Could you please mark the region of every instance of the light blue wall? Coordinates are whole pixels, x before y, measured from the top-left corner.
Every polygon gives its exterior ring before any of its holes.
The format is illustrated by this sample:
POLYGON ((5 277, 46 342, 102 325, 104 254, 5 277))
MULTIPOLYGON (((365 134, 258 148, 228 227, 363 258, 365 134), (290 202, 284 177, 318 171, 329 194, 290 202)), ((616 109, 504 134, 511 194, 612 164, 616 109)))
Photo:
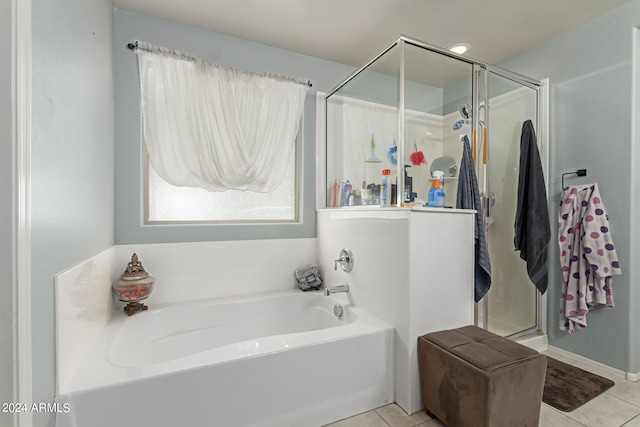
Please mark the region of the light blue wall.
POLYGON ((566 184, 597 182, 609 217, 614 240, 624 274, 613 279, 613 289, 616 309, 599 309, 588 314, 588 329, 576 331, 573 335, 558 330, 559 295, 562 283, 560 269, 556 229, 552 234, 550 258, 549 308, 548 312, 550 344, 624 371, 640 372, 640 337, 632 320, 640 309, 640 298, 637 280, 632 280, 633 264, 638 264, 638 260, 629 259, 630 250, 634 237, 629 232, 631 222, 640 212, 633 212, 630 202, 631 182, 632 155, 631 134, 633 118, 631 112, 632 89, 632 28, 640 24, 640 0, 634 0, 604 15, 553 38, 503 62, 501 67, 539 79, 550 77, 550 166, 551 224, 557 223, 557 209, 561 184, 561 174, 581 168, 588 168, 588 176, 583 178, 567 177, 566 184))
MULTIPOLYGON (((12 69, 15 65, 12 56, 12 24, 13 7, 11 0, 0 0, 0 56, 4 60, 0 61, 0 200, 4 201, 0 205, 0 271, 4 277, 0 282, 0 326, 0 358, 0 402, 11 402, 15 400, 13 393, 13 355, 14 347, 13 336, 15 324, 13 311, 14 293, 14 269, 15 255, 13 249, 13 176, 13 159, 12 152, 13 140, 12 131, 13 127, 12 114, 12 69)), ((0 413, 0 425, 10 425, 12 421, 12 414, 0 413)))
POLYGON ((316 90, 327 92, 353 71, 351 67, 183 25, 121 10, 115 10, 115 43, 114 47, 116 120, 116 244, 137 243, 232 240, 312 237, 316 236, 315 201, 315 95, 316 90), (188 53, 224 65, 259 73, 267 72, 283 74, 312 80, 313 86, 307 94, 303 121, 302 220, 300 224, 246 225, 164 225, 142 226, 143 192, 141 125, 139 102, 139 85, 136 55, 126 48, 126 44, 136 39, 188 53))
MULTIPOLYGON (((33 357, 33 402, 52 402, 55 388, 54 275, 114 245, 114 122, 112 46, 113 8, 111 0, 76 1, 72 0, 33 0, 33 22, 32 153, 32 335, 33 357)), ((34 426, 53 426, 53 414, 34 414, 34 426)))

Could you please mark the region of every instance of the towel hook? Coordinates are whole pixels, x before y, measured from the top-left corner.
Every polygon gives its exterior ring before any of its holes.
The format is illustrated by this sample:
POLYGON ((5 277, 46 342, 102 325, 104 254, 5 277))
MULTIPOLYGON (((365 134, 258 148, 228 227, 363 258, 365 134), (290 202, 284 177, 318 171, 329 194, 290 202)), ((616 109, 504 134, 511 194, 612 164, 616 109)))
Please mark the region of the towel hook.
POLYGON ((588 175, 587 174, 587 169, 579 169, 573 172, 567 172, 562 174, 562 190, 564 190, 565 189, 564 180, 565 175, 570 175, 575 174, 580 177, 588 175))

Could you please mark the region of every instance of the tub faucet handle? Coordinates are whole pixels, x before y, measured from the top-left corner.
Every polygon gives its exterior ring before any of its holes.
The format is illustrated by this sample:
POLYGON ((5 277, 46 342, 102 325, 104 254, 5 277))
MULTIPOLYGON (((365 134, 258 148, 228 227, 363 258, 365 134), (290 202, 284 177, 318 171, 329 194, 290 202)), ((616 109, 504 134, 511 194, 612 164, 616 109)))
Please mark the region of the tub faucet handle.
POLYGON ((338 264, 340 264, 343 271, 348 272, 352 271, 354 260, 353 255, 350 249, 343 248, 340 253, 339 258, 334 260, 334 270, 338 270, 337 269, 338 264))

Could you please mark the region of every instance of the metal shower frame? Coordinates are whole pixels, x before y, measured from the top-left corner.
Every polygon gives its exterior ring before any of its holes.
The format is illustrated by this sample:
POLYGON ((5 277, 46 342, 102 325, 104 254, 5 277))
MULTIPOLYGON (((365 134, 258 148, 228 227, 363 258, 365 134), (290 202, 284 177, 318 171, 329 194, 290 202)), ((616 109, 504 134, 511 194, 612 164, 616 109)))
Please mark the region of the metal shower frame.
MULTIPOLYGON (((541 99, 543 82, 520 74, 461 55, 407 36, 402 35, 360 68, 351 74, 325 95, 325 116, 327 116, 327 100, 335 93, 351 81, 388 52, 397 46, 399 47, 398 68, 397 72, 398 78, 397 87, 398 99, 397 108, 398 132, 397 139, 398 159, 405 159, 405 45, 408 44, 470 64, 472 68, 472 104, 473 113, 471 119, 473 131, 477 133, 478 139, 482 140, 483 136, 480 121, 484 123, 484 128, 489 129, 489 108, 488 79, 490 73, 505 78, 523 86, 536 90, 537 96, 536 121, 536 135, 542 135, 541 129, 548 124, 542 122, 545 118, 541 99), (479 119, 483 110, 483 120, 479 119)), ((536 299, 536 326, 513 335, 512 338, 540 330, 544 321, 544 304, 540 304, 540 295, 536 299)), ((400 206, 402 202, 400 195, 404 185, 404 175, 402 162, 398 162, 396 174, 398 182, 398 194, 395 206, 400 206)), ((473 154, 477 156, 476 165, 477 174, 480 170, 479 166, 482 161, 477 152, 473 154)), ((488 299, 484 297, 484 313, 488 315, 488 299)), ((484 193, 488 193, 486 178, 483 182, 484 193)), ((324 167, 326 172, 328 160, 325 155, 325 162, 324 167)), ((328 123, 325 122, 325 135, 329 134, 327 130, 328 123)), ((486 156, 488 156, 489 147, 482 147, 487 151, 486 156)), ((485 329, 488 322, 484 321, 485 329)), ((476 310, 476 324, 477 322, 477 308, 476 310)), ((487 165, 484 170, 488 172, 487 165)), ((487 144, 485 139, 482 143, 487 144)), ((326 204, 326 193, 324 199, 326 204)))
MULTIPOLYGON (((396 46, 399 46, 398 71, 398 101, 397 105, 398 117, 398 159, 404 159, 405 152, 404 135, 405 73, 405 43, 443 55, 472 65, 473 70, 472 89, 473 103, 472 128, 480 134, 479 130, 480 122, 478 113, 481 107, 480 99, 487 100, 488 96, 486 92, 488 73, 490 72, 513 81, 517 83, 538 91, 542 85, 542 82, 517 73, 513 72, 466 57, 407 36, 402 35, 360 68, 351 74, 325 95, 325 101, 335 93, 375 62, 396 46), (481 85, 485 92, 482 98, 478 92, 481 85), (478 78, 483 78, 483 85, 479 84, 478 78)), ((399 161, 396 173, 398 181, 398 189, 404 188, 404 174, 402 170, 402 166, 399 161)), ((536 130, 539 134, 540 103, 538 101, 538 110, 536 120, 536 130)), ((488 129, 488 110, 483 106, 485 118, 484 123, 488 129)), ((396 207, 401 205, 401 198, 397 196, 396 207)), ((325 172, 327 169, 327 159, 325 159, 325 172)), ((325 122, 325 136, 327 131, 325 122)), ((325 110, 328 104, 325 102, 325 110)), ((326 194, 324 200, 326 201, 326 194)))

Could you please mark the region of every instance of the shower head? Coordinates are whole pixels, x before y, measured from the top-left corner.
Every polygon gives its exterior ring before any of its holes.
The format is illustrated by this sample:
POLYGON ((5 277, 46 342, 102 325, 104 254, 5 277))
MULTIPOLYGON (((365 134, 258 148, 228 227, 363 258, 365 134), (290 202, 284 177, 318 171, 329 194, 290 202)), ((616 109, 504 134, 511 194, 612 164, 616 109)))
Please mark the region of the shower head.
POLYGON ((459 106, 459 111, 461 116, 465 119, 470 119, 472 115, 472 109, 469 104, 464 103, 459 106))
POLYGON ((461 129, 463 125, 468 124, 472 123, 471 122, 470 120, 459 120, 453 124, 453 130, 457 130, 461 129))

